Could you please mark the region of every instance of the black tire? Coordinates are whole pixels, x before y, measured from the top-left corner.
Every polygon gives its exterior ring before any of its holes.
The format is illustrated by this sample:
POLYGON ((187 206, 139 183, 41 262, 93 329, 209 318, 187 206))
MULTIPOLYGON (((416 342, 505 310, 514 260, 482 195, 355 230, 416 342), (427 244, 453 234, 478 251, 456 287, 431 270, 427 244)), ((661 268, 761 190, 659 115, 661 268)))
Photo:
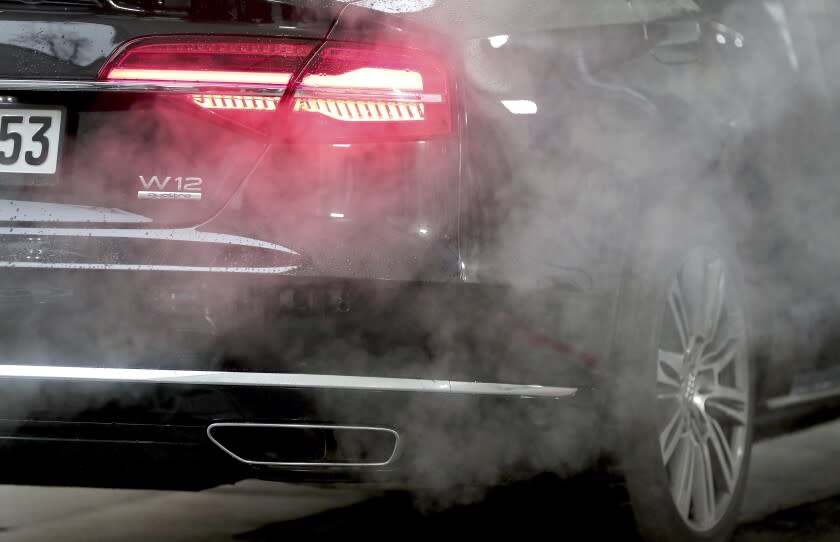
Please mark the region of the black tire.
POLYGON ((639 242, 629 258, 620 292, 616 325, 610 368, 611 381, 608 407, 616 441, 614 451, 625 481, 638 531, 645 540, 713 541, 726 540, 736 527, 748 470, 753 432, 754 396, 754 377, 751 365, 742 279, 726 230, 710 205, 702 206, 691 209, 680 209, 678 215, 670 208, 648 213, 639 230, 639 242), (745 333, 741 356, 745 356, 747 400, 744 407, 747 419, 743 427, 744 444, 737 476, 724 511, 712 527, 703 530, 689 525, 690 519, 683 519, 674 501, 659 439, 661 426, 656 419, 661 406, 657 389, 660 339, 666 317, 667 295, 675 275, 698 250, 724 262, 734 298, 727 297, 739 307, 745 333))

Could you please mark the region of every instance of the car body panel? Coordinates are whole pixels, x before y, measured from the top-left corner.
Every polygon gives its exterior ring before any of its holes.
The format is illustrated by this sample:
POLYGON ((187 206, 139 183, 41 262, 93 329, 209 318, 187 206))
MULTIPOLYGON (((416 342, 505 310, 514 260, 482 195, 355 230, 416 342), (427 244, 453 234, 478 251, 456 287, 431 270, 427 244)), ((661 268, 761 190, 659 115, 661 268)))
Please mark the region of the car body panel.
MULTIPOLYGON (((756 133, 740 99, 739 63, 750 33, 691 2, 547 2, 527 10, 514 2, 484 18, 468 3, 409 3, 418 9, 394 13, 393 2, 245 2, 259 10, 198 1, 194 13, 115 11, 101 6, 64 10, 39 4, 0 7, 0 96, 16 106, 65 107, 67 134, 56 182, 33 183, 0 174, 0 274, 2 443, 22 442, 45 454, 52 442, 98 458, 117 450, 106 476, 73 478, 73 483, 167 486, 166 478, 118 482, 115 470, 133 444, 149 445, 155 458, 199 457, 204 473, 170 485, 193 488, 246 476, 348 475, 320 463, 304 469, 247 469, 210 442, 205 431, 211 423, 326 424, 396 428, 419 456, 396 461, 422 477, 452 455, 468 483, 500 476, 497 471, 470 472, 470 457, 497 452, 508 467, 517 451, 541 469, 550 453, 530 453, 546 441, 577 467, 596 460, 608 443, 601 432, 618 298, 637 238, 639 220, 656 202, 677 202, 687 186, 703 185, 714 199, 734 208, 750 200, 738 169, 755 157, 746 141, 756 133), (199 110, 177 88, 121 88, 95 81, 106 61, 120 45, 138 36, 175 34, 270 37, 321 45, 327 39, 424 51, 441 60, 450 79, 454 129, 443 137, 392 141, 297 140, 282 116, 271 116, 267 131, 199 110), (140 199, 138 191, 181 183, 201 179, 200 200, 140 199), (704 85, 706 73, 715 73, 719 87, 704 85), (435 444, 420 452, 425 437, 435 444)), ((737 232, 752 247, 756 228, 738 223, 737 232)), ((71 483, 59 467, 36 479, 71 483)), ((757 34, 778 45, 778 37, 759 24, 757 34)), ((792 299, 785 297, 762 309, 769 315, 792 299)), ((8 473, 9 481, 33 480, 31 473, 8 473)), ((793 389, 787 374, 772 391, 793 389)), ((396 474, 379 468, 350 477, 396 474)))

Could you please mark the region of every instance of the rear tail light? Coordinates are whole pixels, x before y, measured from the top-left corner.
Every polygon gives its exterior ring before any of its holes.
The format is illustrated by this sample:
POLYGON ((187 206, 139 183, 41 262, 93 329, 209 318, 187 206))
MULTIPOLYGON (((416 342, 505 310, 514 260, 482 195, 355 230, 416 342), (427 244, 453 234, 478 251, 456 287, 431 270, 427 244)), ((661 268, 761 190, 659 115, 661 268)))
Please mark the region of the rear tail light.
POLYGON ((268 38, 243 40, 239 38, 158 37, 154 38, 143 38, 130 42, 117 51, 100 74, 100 79, 114 81, 156 83, 204 83, 237 86, 265 86, 284 89, 291 79, 293 73, 312 52, 314 45, 309 43, 291 43, 268 38))
POLYGON ((303 140, 336 141, 424 139, 446 135, 452 131, 452 106, 447 73, 442 63, 430 54, 414 50, 333 42, 320 46, 312 41, 253 38, 180 36, 136 39, 117 50, 100 73, 100 79, 140 90, 161 88, 183 92, 182 103, 259 131, 272 131, 280 137, 303 140))
POLYGON ((293 90, 292 118, 310 136, 332 134, 336 139, 383 138, 387 139, 400 138, 422 139, 451 133, 451 105, 448 99, 448 88, 446 72, 439 61, 427 54, 412 50, 345 44, 327 44, 307 67, 293 90))

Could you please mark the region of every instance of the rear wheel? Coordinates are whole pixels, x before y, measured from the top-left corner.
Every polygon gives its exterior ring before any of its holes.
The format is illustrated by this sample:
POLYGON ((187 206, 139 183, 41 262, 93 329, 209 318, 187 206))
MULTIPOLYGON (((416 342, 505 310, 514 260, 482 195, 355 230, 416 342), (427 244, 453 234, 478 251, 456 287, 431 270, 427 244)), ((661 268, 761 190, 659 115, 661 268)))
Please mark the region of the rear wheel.
POLYGON ((746 321, 735 260, 713 244, 698 243, 668 248, 640 250, 623 292, 622 310, 617 329, 617 346, 614 358, 618 379, 613 403, 623 406, 614 413, 622 439, 618 450, 638 528, 647 540, 723 540, 735 528, 747 472, 752 438, 753 392, 746 321))

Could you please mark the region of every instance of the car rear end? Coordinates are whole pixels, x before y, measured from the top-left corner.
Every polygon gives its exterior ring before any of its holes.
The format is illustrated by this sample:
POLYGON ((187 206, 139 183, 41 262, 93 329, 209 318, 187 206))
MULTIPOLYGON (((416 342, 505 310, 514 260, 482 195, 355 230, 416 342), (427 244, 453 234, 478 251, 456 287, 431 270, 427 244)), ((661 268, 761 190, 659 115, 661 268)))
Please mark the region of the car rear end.
POLYGON ((527 371, 492 360, 488 353, 508 350, 516 324, 495 311, 498 291, 471 283, 469 264, 461 255, 463 112, 458 54, 446 38, 387 15, 340 2, 146 0, 7 2, 0 1, 0 300, 2 342, 0 436, 5 455, 21 468, 5 473, 6 481, 108 485, 200 487, 248 475, 341 477, 366 472, 389 475, 406 464, 422 474, 457 446, 483 446, 469 435, 481 425, 492 434, 511 420, 483 415, 499 407, 524 427, 522 397, 542 399, 553 411, 557 398, 574 398, 577 386, 534 386, 527 371), (56 454, 88 467, 71 470, 56 454), (417 460, 420 448, 432 452, 417 460))

